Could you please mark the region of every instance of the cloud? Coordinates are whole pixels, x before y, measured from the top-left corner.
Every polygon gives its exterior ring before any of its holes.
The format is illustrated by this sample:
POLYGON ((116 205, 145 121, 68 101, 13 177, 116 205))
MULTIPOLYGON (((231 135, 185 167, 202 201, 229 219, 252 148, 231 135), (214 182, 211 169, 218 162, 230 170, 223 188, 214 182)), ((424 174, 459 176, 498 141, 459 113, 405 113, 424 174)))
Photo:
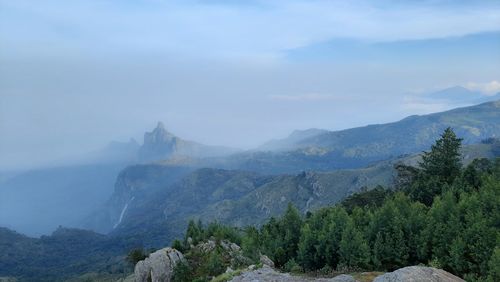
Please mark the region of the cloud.
POLYGON ((432 1, 396 3, 392 1, 308 1, 304 0, 254 1, 244 5, 240 5, 226 1, 146 1, 50 0, 46 1, 26 0, 0 0, 0 39, 4 52, 46 53, 50 55, 96 53, 115 54, 123 52, 158 53, 176 57, 180 55, 196 56, 239 58, 262 60, 278 60, 288 50, 303 47, 337 38, 347 38, 374 41, 390 41, 439 38, 499 30, 500 6, 494 2, 480 2, 455 4, 451 1, 432 1))
POLYGON ((470 82, 465 85, 465 87, 471 90, 483 92, 486 95, 494 95, 500 92, 500 82, 495 80, 492 80, 494 81, 484 83, 470 82))
POLYGON ((410 96, 405 96, 401 104, 400 111, 411 114, 428 114, 448 110, 453 108, 459 106, 458 104, 452 104, 448 102, 438 101, 432 99, 420 97, 410 96))
POLYGON ((296 95, 270 95, 269 98, 273 100, 282 101, 298 102, 313 101, 345 101, 347 97, 340 97, 327 94, 309 93, 308 94, 296 95))

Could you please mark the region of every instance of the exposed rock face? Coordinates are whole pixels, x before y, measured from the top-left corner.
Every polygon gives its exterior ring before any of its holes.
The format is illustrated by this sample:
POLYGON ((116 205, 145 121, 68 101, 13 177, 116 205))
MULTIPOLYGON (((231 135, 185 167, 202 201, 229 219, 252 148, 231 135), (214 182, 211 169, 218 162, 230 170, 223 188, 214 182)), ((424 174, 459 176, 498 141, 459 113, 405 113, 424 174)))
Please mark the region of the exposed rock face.
POLYGON ((274 267, 275 266, 273 261, 267 256, 265 255, 261 255, 260 258, 260 262, 264 265, 266 265, 270 267, 274 267))
POLYGON ((420 282, 447 282, 466 281, 462 279, 447 272, 443 270, 430 267, 416 266, 411 266, 409 267, 402 268, 393 272, 387 273, 379 276, 375 278, 374 282, 401 282, 405 281, 420 282))
POLYGON ((173 275, 173 271, 176 264, 184 260, 183 254, 174 249, 168 247, 157 251, 149 255, 149 257, 142 261, 140 261, 136 264, 134 272, 136 282, 167 282, 171 281, 173 275))
POLYGON ((230 282, 258 282, 262 281, 283 282, 315 281, 330 282, 357 282, 352 276, 346 275, 342 275, 332 278, 311 278, 300 276, 294 276, 287 273, 281 273, 274 270, 268 266, 264 265, 264 267, 256 270, 245 272, 240 275, 233 278, 230 282))
POLYGON ((229 257, 231 261, 231 265, 247 265, 253 262, 250 259, 244 256, 242 251, 240 247, 236 244, 225 240, 218 242, 212 239, 205 242, 202 242, 197 245, 192 247, 203 253, 209 253, 214 251, 218 246, 222 247, 222 251, 224 252, 225 256, 229 257))
POLYGON ((205 145, 195 142, 182 139, 167 131, 163 123, 159 122, 156 128, 153 131, 144 133, 144 143, 138 150, 139 159, 142 161, 151 161, 164 160, 174 156, 181 157, 179 156, 188 157, 206 157, 225 156, 240 151, 235 149, 221 146, 213 146, 205 145))

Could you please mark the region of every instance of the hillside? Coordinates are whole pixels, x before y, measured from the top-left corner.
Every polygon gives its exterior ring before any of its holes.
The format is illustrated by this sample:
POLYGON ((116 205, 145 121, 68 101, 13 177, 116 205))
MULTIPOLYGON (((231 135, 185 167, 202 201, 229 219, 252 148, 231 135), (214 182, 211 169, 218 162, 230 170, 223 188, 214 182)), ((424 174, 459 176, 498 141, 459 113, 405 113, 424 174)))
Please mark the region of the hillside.
POLYGON ((287 139, 264 146, 263 148, 272 148, 272 151, 251 151, 233 155, 230 159, 219 160, 216 164, 225 168, 236 168, 270 173, 298 172, 302 170, 317 170, 326 171, 334 169, 355 168, 363 167, 379 161, 394 158, 402 155, 416 153, 428 149, 434 141, 445 128, 450 127, 462 138, 464 144, 473 144, 487 138, 500 136, 500 101, 495 101, 433 114, 418 116, 411 116, 393 123, 372 125, 338 131, 331 131, 327 132, 313 131, 312 137, 305 134, 303 138, 296 138, 297 134, 293 134, 287 139))
POLYGON ((43 236, 39 238, 30 238, 5 228, 0 228, 0 277, 14 276, 21 281, 60 281, 89 272, 113 273, 118 274, 127 271, 127 266, 124 261, 124 255, 127 249, 134 247, 133 243, 129 245, 106 236, 89 231, 83 230, 63 228, 60 227, 49 236, 43 236))
MULTIPOLYGON (((114 193, 105 210, 106 215, 114 214, 114 220, 108 221, 107 230, 112 230, 111 235, 121 237, 140 237, 146 246, 157 246, 162 242, 167 242, 181 235, 189 219, 197 218, 207 222, 216 220, 236 226, 259 225, 270 217, 282 214, 290 201, 303 213, 336 203, 354 193, 381 185, 387 187, 391 186, 395 175, 394 164, 401 162, 414 165, 419 159, 419 155, 409 155, 400 158, 380 162, 367 168, 338 170, 327 172, 319 172, 309 171, 296 174, 266 175, 248 171, 205 168, 194 170, 184 170, 173 178, 162 178, 158 175, 171 175, 176 167, 157 164, 153 165, 130 167, 118 177, 114 193), (116 224, 121 217, 120 223, 114 227, 111 223, 116 224)), ((463 153, 465 165, 474 158, 500 156, 500 144, 495 139, 483 144, 464 146, 463 153)), ((97 213, 93 218, 95 222, 102 218, 102 214, 97 213)))
POLYGON ((0 183, 0 226, 8 227, 32 236, 38 236, 44 234, 49 234, 60 225, 75 227, 86 216, 103 205, 113 192, 113 185, 119 172, 126 167, 126 163, 114 163, 110 164, 92 164, 36 169, 18 174, 0 183))

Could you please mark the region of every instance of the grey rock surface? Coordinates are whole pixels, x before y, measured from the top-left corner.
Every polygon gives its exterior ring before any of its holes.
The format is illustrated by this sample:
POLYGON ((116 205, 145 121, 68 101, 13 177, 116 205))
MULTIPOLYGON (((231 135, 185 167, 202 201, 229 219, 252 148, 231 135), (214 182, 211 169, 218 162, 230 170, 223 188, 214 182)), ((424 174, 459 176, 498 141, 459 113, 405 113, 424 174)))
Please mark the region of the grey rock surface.
POLYGON ((411 266, 399 269, 393 272, 387 273, 379 276, 374 279, 374 282, 400 282, 404 281, 415 282, 447 282, 466 281, 454 275, 443 270, 430 267, 418 266, 411 266))
POLYGON ((357 282, 352 276, 346 275, 342 275, 332 278, 314 278, 299 276, 295 276, 288 273, 281 273, 276 271, 270 267, 265 265, 265 266, 259 269, 254 270, 242 273, 242 274, 233 278, 230 282, 259 282, 263 281, 270 282, 296 282, 303 281, 342 282, 357 282))
POLYGON ((262 264, 265 265, 270 266, 268 267, 273 267, 275 266, 274 263, 268 256, 264 255, 260 255, 260 259, 259 259, 262 264))
POLYGON ((173 271, 176 264, 184 260, 183 254, 174 249, 168 247, 157 251, 149 255, 149 257, 144 260, 138 262, 135 267, 134 273, 136 282, 145 282, 149 281, 156 282, 167 282, 171 281, 173 275, 173 271))

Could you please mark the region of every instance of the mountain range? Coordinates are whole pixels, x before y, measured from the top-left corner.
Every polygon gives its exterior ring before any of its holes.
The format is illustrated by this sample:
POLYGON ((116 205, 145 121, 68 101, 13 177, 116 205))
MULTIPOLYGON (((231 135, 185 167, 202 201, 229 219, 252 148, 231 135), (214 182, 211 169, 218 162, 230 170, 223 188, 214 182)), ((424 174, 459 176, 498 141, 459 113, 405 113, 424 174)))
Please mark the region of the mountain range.
MULTIPOLYGON (((253 150, 244 151, 220 146, 209 146, 185 140, 166 130, 165 126, 160 122, 154 130, 145 133, 142 146, 133 140, 125 143, 113 142, 84 165, 65 166, 24 172, 0 182, 0 215, 0 226, 7 226, 31 235, 47 234, 59 225, 78 227, 89 227, 96 231, 107 232, 118 222, 123 208, 130 197, 115 198, 112 182, 116 182, 115 193, 125 175, 137 175, 138 183, 150 182, 155 171, 147 169, 152 163, 171 168, 171 173, 160 172, 161 183, 176 182, 188 173, 201 168, 247 171, 265 175, 296 174, 305 171, 328 172, 341 169, 358 169, 401 156, 426 150, 446 127, 452 127, 459 136, 464 139, 464 144, 473 144, 487 138, 500 136, 500 100, 433 114, 418 116, 411 116, 397 122, 373 125, 337 131, 314 129, 293 132, 288 138, 269 142, 253 150), (34 216, 39 219, 36 225, 31 223, 34 216)), ((143 191, 154 191, 148 188, 143 191)))
POLYGON ((161 122, 152 132, 146 132, 142 146, 132 140, 126 143, 113 143, 83 165, 64 166, 35 170, 14 175, 3 174, 0 184, 0 225, 33 235, 47 234, 59 224, 87 229, 91 231, 58 228, 52 235, 34 239, 6 229, 0 231, 0 276, 19 273, 44 274, 49 281, 55 276, 54 269, 64 269, 71 273, 82 273, 98 266, 109 270, 131 246, 161 247, 182 235, 189 219, 199 219, 205 222, 215 220, 236 226, 259 225, 272 216, 279 216, 291 202, 303 213, 334 204, 357 192, 373 189, 379 185, 391 188, 396 171, 393 166, 398 163, 417 164, 422 151, 428 150, 445 128, 451 127, 463 141, 463 163, 478 157, 492 158, 500 156, 500 100, 481 104, 428 115, 412 116, 393 123, 372 125, 338 131, 315 129, 294 132, 287 138, 269 142, 253 150, 244 151, 222 147, 205 145, 183 139, 167 131, 161 122), (30 261, 30 256, 48 257, 54 268, 45 268, 42 261, 30 261), (78 253, 85 247, 86 241, 91 248, 88 257, 79 257, 78 253), (12 253, 22 253, 18 262, 9 262, 12 253), (38 225, 28 226, 36 217, 38 225), (64 259, 71 260, 72 266, 65 265, 64 259), (76 240, 84 243, 71 246, 76 240))

